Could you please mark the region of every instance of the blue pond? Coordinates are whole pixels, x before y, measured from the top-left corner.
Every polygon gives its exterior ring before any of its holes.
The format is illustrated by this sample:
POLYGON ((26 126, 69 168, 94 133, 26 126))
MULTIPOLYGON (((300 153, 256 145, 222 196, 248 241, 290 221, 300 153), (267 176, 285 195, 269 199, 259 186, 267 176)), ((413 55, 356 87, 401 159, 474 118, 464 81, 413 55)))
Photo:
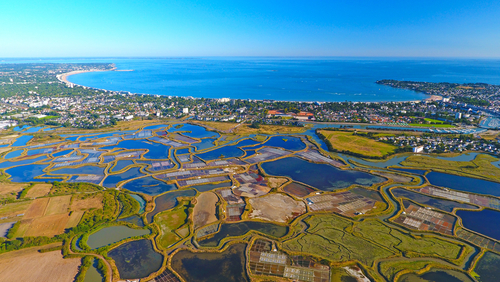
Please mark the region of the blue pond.
POLYGON ((199 154, 197 154, 197 156, 204 160, 208 161, 217 159, 223 156, 223 158, 228 158, 239 157, 244 155, 244 151, 239 148, 235 145, 236 146, 229 146, 221 147, 211 151, 199 154))
POLYGON ((30 164, 34 163, 38 161, 44 160, 47 158, 44 156, 39 156, 39 157, 32 159, 28 159, 14 162, 8 161, 7 161, 0 163, 0 168, 5 168, 13 166, 23 165, 30 164))
POLYGON ((140 206, 140 208, 139 213, 143 213, 145 211, 146 201, 140 196, 136 194, 129 194, 130 196, 139 202, 140 206))
POLYGON ((135 164, 132 160, 120 160, 116 162, 116 163, 110 170, 111 173, 117 172, 127 167, 128 166, 135 164))
POLYGON ((43 165, 33 164, 31 165, 20 166, 8 169, 4 171, 12 176, 11 181, 14 182, 29 182, 33 181, 36 182, 57 181, 61 181, 61 179, 53 178, 39 179, 35 179, 35 177, 40 176, 44 174, 43 170, 49 166, 45 164, 43 165))
POLYGON ((76 168, 64 168, 55 170, 50 172, 52 174, 89 174, 104 175, 104 172, 105 168, 91 165, 85 165, 87 166, 83 166, 76 168))
POLYGON ((30 127, 29 125, 23 125, 22 127, 16 126, 13 130, 13 131, 18 132, 19 132, 30 127))
POLYGON ((216 146, 212 143, 217 139, 206 138, 208 139, 202 139, 201 142, 192 144, 196 149, 198 151, 210 148, 216 146))
POLYGON ((12 151, 6 154, 4 158, 6 159, 10 159, 18 157, 22 154, 24 150, 15 150, 17 151, 12 151))
POLYGON ((123 148, 124 149, 148 149, 149 151, 144 156, 145 158, 150 159, 168 159, 169 155, 169 149, 172 147, 161 144, 153 142, 148 142, 137 140, 126 140, 121 142, 117 145, 103 147, 103 149, 123 148))
POLYGON ((183 132, 184 135, 194 138, 217 138, 220 136, 217 132, 207 131, 204 127, 195 125, 187 124, 185 124, 179 128, 176 128, 176 126, 172 126, 168 131, 169 132, 183 132))
POLYGON ((462 219, 462 224, 467 228, 495 239, 500 241, 500 228, 496 228, 500 225, 500 212, 498 211, 487 209, 480 211, 475 211, 459 210, 455 213, 462 219))
POLYGON ((145 175, 140 172, 140 168, 136 167, 128 170, 122 173, 114 175, 109 175, 104 179, 103 186, 108 188, 115 187, 120 182, 129 179, 145 175))
POLYGON ((176 155, 189 154, 191 152, 190 149, 191 148, 185 148, 181 149, 177 149, 175 152, 176 155))
POLYGON ((160 125, 155 125, 144 127, 144 130, 153 129, 157 129, 164 128, 168 126, 167 124, 158 124, 160 125))
POLYGON ((432 171, 426 175, 426 176, 430 183, 434 185, 448 188, 462 191, 496 196, 500 196, 500 183, 493 182, 479 179, 460 176, 437 172, 432 171))
POLYGON ((248 147, 248 149, 257 149, 263 147, 263 146, 278 147, 293 151, 298 151, 302 150, 306 148, 306 145, 302 142, 300 138, 296 137, 284 136, 274 136, 270 138, 267 141, 260 145, 255 147, 248 147))
POLYGON ((318 164, 294 157, 288 157, 281 159, 263 163, 262 167, 267 174, 279 176, 287 176, 296 181, 301 182, 325 191, 332 191, 338 189, 345 188, 353 184, 366 185, 370 185, 385 181, 385 179, 368 173, 352 170, 342 170, 326 164, 318 164))
POLYGON ((143 193, 145 194, 154 196, 165 192, 177 189, 177 187, 173 184, 168 184, 162 181, 156 179, 150 176, 130 181, 123 185, 123 188, 133 192, 143 193))
POLYGON ((65 150, 55 153, 53 153, 52 156, 57 157, 69 154, 70 153, 74 150, 71 149, 67 149, 69 150, 65 150))
POLYGON ((17 147, 24 146, 34 137, 30 135, 24 135, 20 137, 12 144, 12 147, 17 147))
POLYGON ((25 131, 23 132, 26 133, 33 133, 37 132, 46 126, 38 126, 36 127, 32 127, 28 129, 25 131))

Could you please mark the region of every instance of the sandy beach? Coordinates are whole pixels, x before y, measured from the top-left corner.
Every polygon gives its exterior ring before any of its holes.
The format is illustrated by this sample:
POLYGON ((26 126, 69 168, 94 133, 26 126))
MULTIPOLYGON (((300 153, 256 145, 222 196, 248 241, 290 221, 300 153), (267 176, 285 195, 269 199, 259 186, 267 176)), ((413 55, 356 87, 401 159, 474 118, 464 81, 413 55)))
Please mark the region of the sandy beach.
POLYGON ((67 80, 69 76, 78 74, 90 72, 107 71, 114 71, 116 70, 116 66, 115 68, 108 70, 98 70, 100 69, 90 70, 74 71, 66 73, 60 74, 59 74, 56 76, 58 80, 67 84, 71 84, 75 85, 74 84, 67 80))

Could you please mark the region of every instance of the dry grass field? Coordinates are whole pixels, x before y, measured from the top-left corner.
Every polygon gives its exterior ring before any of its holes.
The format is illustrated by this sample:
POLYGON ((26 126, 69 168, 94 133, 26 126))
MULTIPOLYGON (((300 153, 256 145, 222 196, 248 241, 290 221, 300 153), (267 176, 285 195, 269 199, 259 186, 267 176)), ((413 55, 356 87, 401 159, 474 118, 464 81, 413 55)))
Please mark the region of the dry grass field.
POLYGON ((286 178, 269 177, 268 179, 267 177, 268 185, 271 188, 277 188, 281 186, 289 180, 286 178))
POLYGON ((63 214, 57 214, 49 215, 38 218, 33 219, 26 232, 23 236, 46 236, 51 237, 55 235, 63 233, 66 226, 70 217, 67 212, 63 214))
POLYGON ((9 194, 15 192, 19 192, 24 188, 28 185, 27 184, 15 183, 0 183, 0 198, 3 195, 9 194))
POLYGON ((26 211, 16 235, 17 237, 28 236, 49 236, 49 237, 63 233, 65 228, 76 226, 83 215, 83 211, 78 211, 70 216, 68 209, 69 208, 72 195, 61 196, 48 198, 40 198, 33 200, 26 211))
POLYGON ((382 157, 387 155, 393 153, 396 147, 390 144, 388 144, 372 139, 358 135, 356 135, 352 132, 322 130, 321 130, 320 129, 319 133, 326 137, 331 144, 333 148, 339 151, 348 151, 354 153, 359 154, 370 157, 382 157))
POLYGON ((48 216, 49 215, 60 214, 67 213, 70 203, 72 195, 65 195, 67 196, 51 197, 46 210, 46 211, 44 215, 48 216))
POLYGON ((261 197, 257 198, 253 198, 249 200, 253 210, 250 215, 250 218, 260 219, 284 223, 288 221, 288 220, 306 212, 306 208, 304 203, 300 201, 297 201, 290 197, 283 194, 275 193, 261 197))
POLYGON ((49 193, 52 187, 52 184, 35 184, 27 193, 25 197, 28 198, 36 198, 40 197, 45 196, 49 193))
POLYGON ((25 214, 23 218, 26 219, 34 218, 43 216, 45 213, 47 206, 49 202, 50 198, 38 198, 40 199, 35 199, 30 205, 25 214))
POLYGON ((71 204, 71 210, 74 211, 81 211, 93 208, 100 209, 103 207, 102 201, 103 197, 101 193, 96 193, 90 196, 88 195, 75 195, 71 204))
MULTIPOLYGON (((78 271, 78 267, 82 261, 79 258, 63 259, 60 251, 42 253, 36 252, 40 247, 36 247, 7 253, 0 255, 0 282, 36 282, 45 281, 72 282, 78 271)), ((59 243, 44 246, 44 248, 54 247, 61 244, 59 243)))
POLYGON ((31 201, 27 201, 25 202, 19 202, 15 203, 7 204, 0 206, 0 217, 13 217, 19 215, 17 214, 22 214, 26 212, 31 203, 31 201))
POLYGON ((75 227, 77 226, 84 213, 84 211, 74 211, 73 213, 72 211, 69 217, 68 221, 66 225, 66 228, 70 228, 75 227))
POLYGON ((212 192, 201 193, 197 200, 197 202, 193 210, 193 215, 194 229, 208 224, 217 221, 216 212, 216 204, 219 200, 216 194, 212 192))

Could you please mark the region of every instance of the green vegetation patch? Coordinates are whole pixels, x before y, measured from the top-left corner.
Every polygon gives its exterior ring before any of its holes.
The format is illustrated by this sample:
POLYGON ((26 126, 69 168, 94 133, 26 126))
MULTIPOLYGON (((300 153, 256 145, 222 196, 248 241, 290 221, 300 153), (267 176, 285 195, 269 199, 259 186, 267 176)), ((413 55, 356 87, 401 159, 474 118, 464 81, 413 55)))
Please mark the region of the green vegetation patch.
POLYGON ((446 173, 451 173, 459 175, 472 176, 480 178, 487 179, 499 182, 500 180, 500 169, 491 163, 499 160, 491 155, 481 154, 471 161, 452 161, 446 160, 425 156, 408 156, 401 164, 401 165, 414 168, 429 169, 446 173))
POLYGON ((133 215, 139 212, 140 208, 140 206, 139 202, 126 193, 121 193, 119 194, 118 195, 118 199, 121 205, 121 213, 119 217, 121 218, 125 218, 129 216, 133 215))
POLYGON ((189 235, 189 227, 185 226, 188 222, 189 211, 190 207, 190 201, 182 201, 180 205, 176 208, 172 210, 160 213, 155 217, 154 221, 159 227, 161 231, 161 235, 159 236, 157 241, 160 246, 166 249, 180 240, 185 237, 189 235))
POLYGON ((319 130, 317 132, 323 136, 326 142, 331 144, 331 147, 337 151, 342 152, 350 153, 362 156, 379 158, 387 156, 394 153, 397 147, 393 145, 385 143, 348 131, 341 131, 319 130))
POLYGON ((306 232, 289 241, 284 242, 283 247, 294 252, 303 252, 317 255, 335 261, 358 261, 368 266, 372 266, 374 262, 378 259, 404 255, 409 257, 430 256, 438 257, 452 261, 460 258, 462 246, 434 237, 416 237, 392 228, 377 220, 366 220, 362 222, 356 223, 334 215, 315 215, 305 220, 309 227, 306 232))

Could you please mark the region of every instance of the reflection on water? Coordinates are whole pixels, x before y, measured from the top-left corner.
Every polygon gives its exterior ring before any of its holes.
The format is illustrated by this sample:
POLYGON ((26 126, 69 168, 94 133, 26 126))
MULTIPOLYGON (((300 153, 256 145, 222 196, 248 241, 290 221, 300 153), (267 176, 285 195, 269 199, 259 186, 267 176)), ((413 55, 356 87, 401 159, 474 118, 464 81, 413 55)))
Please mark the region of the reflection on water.
POLYGON ((127 238, 137 236, 142 236, 150 233, 149 229, 135 229, 125 226, 110 226, 112 227, 107 227, 100 230, 92 234, 88 237, 87 244, 90 248, 95 249, 114 243, 115 243, 127 238))
POLYGON ((278 176, 287 176, 296 181, 301 182, 316 188, 326 191, 332 191, 338 189, 345 188, 353 184, 365 185, 368 186, 385 181, 385 179, 368 173, 352 170, 342 170, 327 164, 319 164, 310 162, 294 157, 289 157, 270 162, 263 163, 262 167, 267 174, 278 176))
POLYGON ((172 268, 183 277, 185 281, 194 282, 245 282, 249 281, 245 269, 245 257, 244 252, 247 244, 233 244, 228 249, 221 253, 202 252, 194 253, 188 250, 181 250, 172 257, 172 268))
POLYGON ((146 239, 126 243, 110 251, 108 254, 115 262, 121 279, 132 279, 143 278, 160 269, 163 261, 163 256, 155 251, 151 241, 146 239))

